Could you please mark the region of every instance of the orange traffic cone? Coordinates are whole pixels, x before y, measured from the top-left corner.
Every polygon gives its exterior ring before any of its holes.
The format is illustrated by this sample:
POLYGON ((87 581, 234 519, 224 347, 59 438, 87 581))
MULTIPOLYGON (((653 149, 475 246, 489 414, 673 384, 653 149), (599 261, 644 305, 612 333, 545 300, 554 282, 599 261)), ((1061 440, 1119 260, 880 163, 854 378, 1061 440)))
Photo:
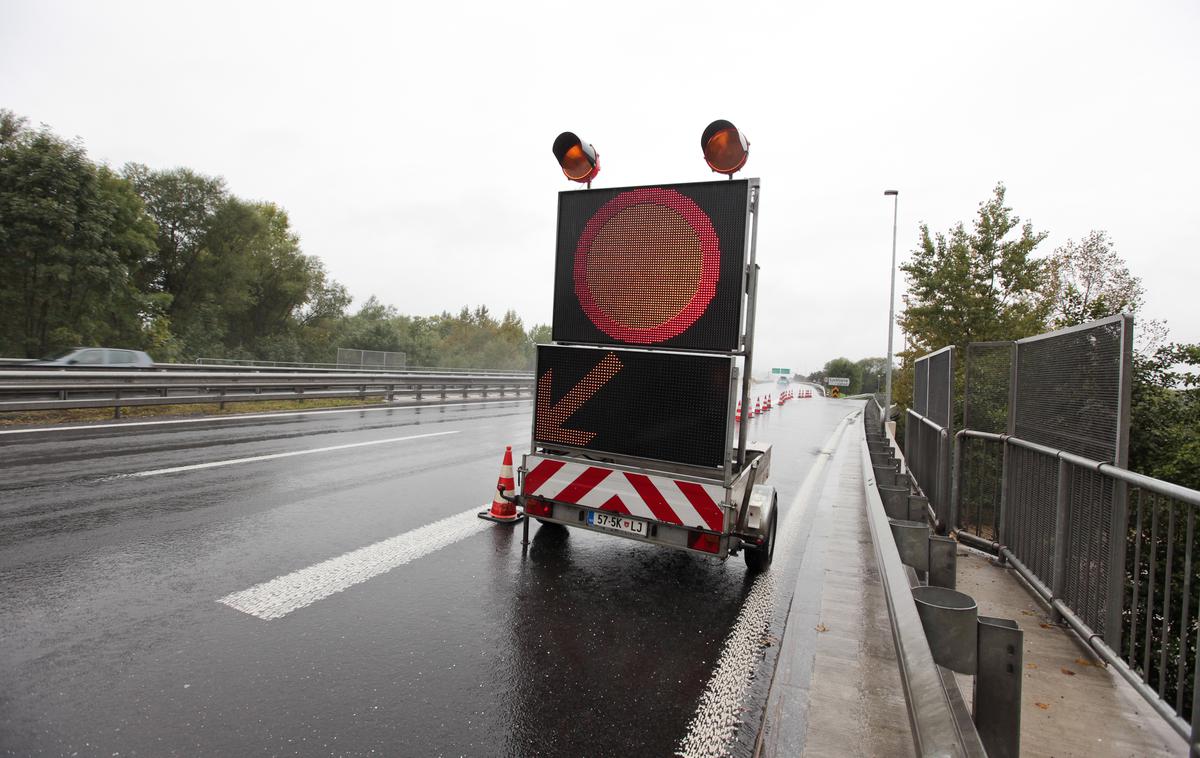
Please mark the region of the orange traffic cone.
POLYGON ((740 423, 742 419, 741 401, 739 401, 737 407, 735 418, 735 423, 740 423))
POLYGON ((758 398, 756 398, 755 403, 755 407, 754 412, 752 417, 756 417, 762 414, 761 400, 758 398))
POLYGON ((511 445, 506 447, 495 493, 489 510, 478 513, 479 518, 505 524, 515 524, 525 517, 517 512, 515 500, 515 484, 513 474, 513 462, 511 445))

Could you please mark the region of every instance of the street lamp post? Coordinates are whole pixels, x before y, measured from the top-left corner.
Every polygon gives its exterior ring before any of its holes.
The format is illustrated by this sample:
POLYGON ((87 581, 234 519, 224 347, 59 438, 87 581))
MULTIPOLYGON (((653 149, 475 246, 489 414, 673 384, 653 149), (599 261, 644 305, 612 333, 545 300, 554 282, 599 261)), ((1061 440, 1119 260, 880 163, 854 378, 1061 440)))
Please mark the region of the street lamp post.
POLYGON ((888 350, 887 355, 885 403, 882 424, 886 425, 892 402, 893 345, 895 276, 896 268, 896 249, 898 206, 898 190, 885 190, 884 195, 893 197, 894 201, 893 232, 891 267, 891 280, 889 304, 888 350))

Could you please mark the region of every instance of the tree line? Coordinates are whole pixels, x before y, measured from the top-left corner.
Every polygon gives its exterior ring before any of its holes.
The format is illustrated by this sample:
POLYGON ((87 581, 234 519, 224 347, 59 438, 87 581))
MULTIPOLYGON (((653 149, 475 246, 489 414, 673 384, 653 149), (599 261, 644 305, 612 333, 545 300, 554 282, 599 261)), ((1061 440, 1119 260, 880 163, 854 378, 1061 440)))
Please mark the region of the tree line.
POLYGON ((319 257, 306 255, 284 209, 271 202, 245 200, 233 194, 222 179, 183 168, 157 170, 133 162, 117 170, 90 160, 80 140, 67 140, 12 113, 0 109, 0 356, 34 358, 75 346, 98 345, 143 349, 159 362, 188 361, 201 357, 331 363, 338 347, 406 352, 408 364, 517 369, 532 367, 535 342, 548 340, 547 326, 526 327, 513 311, 496 317, 483 306, 429 316, 406 315, 372 297, 352 312, 349 292, 329 275, 319 257))
POLYGON ((887 357, 864 358, 855 362, 842 356, 826 362, 822 368, 807 375, 806 380, 824 385, 826 377, 848 378, 850 384, 841 390, 844 394, 851 395, 865 393, 882 393, 886 384, 887 357))
MULTIPOLYGON (((901 408, 901 421, 912 399, 914 362, 930 351, 954 344, 963 356, 968 342, 1015 340, 1121 313, 1135 316, 1135 347, 1131 414, 1130 469, 1200 490, 1200 345, 1169 342, 1166 323, 1143 317, 1145 291, 1140 279, 1131 273, 1106 232, 1095 230, 1040 257, 1037 250, 1048 234, 1020 218, 1006 202, 1006 187, 998 183, 989 198, 981 202, 970 226, 960 222, 946 232, 933 233, 925 223, 919 226, 917 247, 902 268, 908 280, 899 321, 905 345, 893 374, 893 399, 901 408)), ((956 381, 956 428, 960 428, 965 361, 959 360, 956 381)), ((825 368, 848 369, 846 363, 825 368)))

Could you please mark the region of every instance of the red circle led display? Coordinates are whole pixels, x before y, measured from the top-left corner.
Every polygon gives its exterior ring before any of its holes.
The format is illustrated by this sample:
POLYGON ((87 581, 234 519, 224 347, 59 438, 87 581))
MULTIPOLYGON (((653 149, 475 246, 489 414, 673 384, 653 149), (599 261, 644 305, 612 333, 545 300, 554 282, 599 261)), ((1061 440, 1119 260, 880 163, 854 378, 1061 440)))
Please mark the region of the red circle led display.
POLYGON ((710 217, 691 199, 672 189, 643 188, 620 193, 599 208, 586 224, 575 251, 574 282, 579 304, 594 325, 613 339, 635 344, 656 344, 680 335, 704 314, 715 294, 720 272, 720 245, 710 217))

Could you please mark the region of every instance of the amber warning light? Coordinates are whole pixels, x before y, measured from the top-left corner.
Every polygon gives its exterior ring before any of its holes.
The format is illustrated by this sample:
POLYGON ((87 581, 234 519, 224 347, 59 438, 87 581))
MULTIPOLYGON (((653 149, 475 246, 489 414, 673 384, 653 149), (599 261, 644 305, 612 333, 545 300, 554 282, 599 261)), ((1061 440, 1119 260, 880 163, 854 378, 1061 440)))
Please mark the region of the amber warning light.
POLYGON ((593 178, 598 174, 600 169, 598 153, 592 145, 584 142, 575 134, 571 132, 563 132, 554 141, 552 151, 567 178, 573 181, 590 185, 593 178))
POLYGON ((713 171, 731 176, 743 168, 748 158, 749 143, 745 135, 738 130, 731 122, 719 119, 711 122, 702 133, 701 142, 705 160, 713 171))

